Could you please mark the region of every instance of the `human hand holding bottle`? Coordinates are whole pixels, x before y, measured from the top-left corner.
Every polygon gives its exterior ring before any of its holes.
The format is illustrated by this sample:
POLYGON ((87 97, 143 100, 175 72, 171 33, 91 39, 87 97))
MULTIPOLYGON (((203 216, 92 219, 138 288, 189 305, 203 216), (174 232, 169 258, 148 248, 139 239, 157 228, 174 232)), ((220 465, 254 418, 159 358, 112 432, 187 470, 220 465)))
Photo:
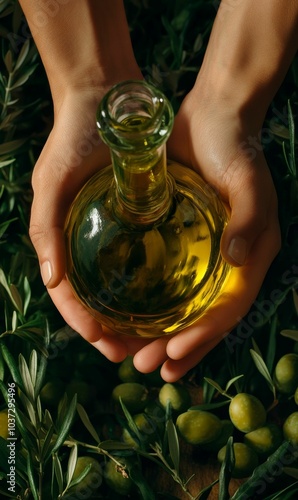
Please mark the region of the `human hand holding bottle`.
POLYGON ((226 0, 222 0, 213 28, 203 63, 194 87, 184 101, 176 118, 174 130, 169 142, 169 156, 197 170, 231 208, 231 217, 222 237, 221 250, 224 258, 234 266, 225 292, 196 323, 170 338, 157 339, 135 354, 135 367, 143 371, 149 371, 162 364, 161 374, 166 381, 174 381, 182 376, 195 365, 238 324, 254 302, 268 269, 281 246, 276 193, 260 142, 261 130, 267 109, 284 77, 297 48, 298 5, 292 2, 286 12, 281 2, 263 1, 239 2, 234 7, 226 0), (251 148, 250 139, 256 147, 251 148))
MULTIPOLYGON (((107 149, 98 142, 89 154, 81 155, 80 168, 73 168, 69 151, 76 151, 82 137, 82 130, 89 130, 91 143, 94 138, 92 130, 96 106, 95 101, 100 99, 110 85, 124 79, 142 77, 135 63, 127 64, 127 58, 120 67, 116 64, 109 77, 92 73, 97 66, 98 47, 103 41, 95 40, 96 46, 89 69, 81 66, 87 55, 83 48, 89 32, 85 30, 80 41, 73 37, 73 32, 82 33, 82 25, 71 32, 70 48, 75 43, 83 52, 75 52, 75 61, 64 52, 65 40, 59 41, 55 33, 53 42, 57 41, 56 54, 62 52, 62 71, 57 71, 57 58, 48 54, 49 39, 54 34, 43 32, 37 43, 43 57, 52 90, 55 112, 54 127, 35 169, 33 177, 34 197, 31 222, 31 236, 39 258, 45 283, 55 304, 67 323, 113 362, 121 361, 128 353, 135 354, 135 366, 146 373, 162 364, 162 376, 167 380, 177 380, 199 361, 247 311, 254 300, 267 270, 279 247, 279 233, 276 208, 276 199, 270 175, 261 151, 257 151, 253 161, 247 157, 245 147, 239 150, 239 145, 245 143, 248 136, 258 134, 267 108, 284 75, 293 54, 290 44, 293 40, 294 12, 289 12, 289 19, 283 18, 275 5, 277 19, 282 17, 285 31, 277 32, 273 23, 273 31, 270 35, 275 51, 269 46, 274 61, 268 59, 268 50, 259 50, 264 33, 255 33, 256 24, 254 16, 261 19, 267 16, 272 4, 266 0, 260 5, 254 0, 254 8, 250 5, 248 13, 244 1, 235 10, 220 17, 215 27, 197 83, 180 108, 168 154, 198 170, 232 208, 232 219, 226 230, 222 244, 223 255, 237 266, 233 271, 237 285, 232 279, 230 291, 196 324, 172 337, 166 337, 151 341, 139 338, 122 337, 101 327, 74 298, 67 282, 64 278, 65 268, 63 241, 64 220, 69 203, 83 183, 101 165, 109 163, 107 149), (236 31, 232 34, 237 40, 238 58, 230 48, 231 24, 236 31), (261 56, 255 63, 244 68, 241 62, 249 56, 257 53, 261 56), (243 16, 247 33, 243 35, 243 16), (236 65, 232 64, 234 54, 236 65)), ((77 1, 72 3, 75 24, 82 21, 75 9, 87 9, 93 2, 82 3, 77 1)), ((99 64, 101 70, 113 66, 110 58, 99 64)), ((34 2, 21 1, 26 4, 34 11, 34 2)), ((104 45, 107 50, 109 38, 104 36, 104 45)), ((50 31, 59 29, 59 21, 50 31)), ((115 28, 115 10, 112 17, 115 28)))

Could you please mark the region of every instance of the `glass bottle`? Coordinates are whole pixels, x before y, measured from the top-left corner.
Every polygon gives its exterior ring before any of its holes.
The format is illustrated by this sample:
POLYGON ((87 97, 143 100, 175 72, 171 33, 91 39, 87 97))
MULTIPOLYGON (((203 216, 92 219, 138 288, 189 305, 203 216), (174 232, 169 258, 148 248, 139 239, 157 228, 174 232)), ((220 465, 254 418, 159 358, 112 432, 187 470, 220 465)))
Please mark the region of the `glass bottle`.
POLYGON ((97 126, 103 141, 110 147, 112 164, 96 173, 81 190, 72 204, 66 221, 67 277, 76 297, 98 321, 121 333, 146 337, 156 337, 176 332, 193 323, 219 295, 228 276, 230 267, 222 258, 220 252, 220 238, 227 219, 227 212, 216 195, 196 172, 173 161, 167 161, 165 145, 172 129, 174 117, 170 103, 160 90, 143 81, 129 80, 114 86, 103 99, 98 108, 97 117, 97 126))

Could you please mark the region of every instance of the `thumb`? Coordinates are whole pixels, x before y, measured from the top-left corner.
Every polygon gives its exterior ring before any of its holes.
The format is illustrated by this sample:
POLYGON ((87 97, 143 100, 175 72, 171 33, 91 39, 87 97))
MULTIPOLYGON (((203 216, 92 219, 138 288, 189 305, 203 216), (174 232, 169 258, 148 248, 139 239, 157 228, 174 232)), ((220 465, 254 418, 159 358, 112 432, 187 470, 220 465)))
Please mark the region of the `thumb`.
POLYGON ((263 232, 268 231, 275 234, 275 244, 268 249, 268 257, 274 258, 280 247, 280 239, 278 219, 277 197, 271 176, 268 167, 257 165, 258 168, 248 168, 243 172, 241 176, 234 177, 228 184, 228 190, 229 202, 231 209, 230 219, 223 233, 221 241, 221 252, 225 260, 234 266, 242 266, 248 261, 252 248, 263 232))
POLYGON ((59 284, 65 275, 66 258, 65 254, 64 233, 64 223, 65 211, 61 205, 61 186, 55 176, 49 174, 49 170, 43 166, 37 166, 33 176, 32 184, 34 187, 34 194, 31 212, 29 235, 38 257, 41 275, 44 285, 49 288, 54 288, 59 284), (44 171, 44 176, 39 174, 44 171), (59 206, 60 210, 56 210, 59 206))

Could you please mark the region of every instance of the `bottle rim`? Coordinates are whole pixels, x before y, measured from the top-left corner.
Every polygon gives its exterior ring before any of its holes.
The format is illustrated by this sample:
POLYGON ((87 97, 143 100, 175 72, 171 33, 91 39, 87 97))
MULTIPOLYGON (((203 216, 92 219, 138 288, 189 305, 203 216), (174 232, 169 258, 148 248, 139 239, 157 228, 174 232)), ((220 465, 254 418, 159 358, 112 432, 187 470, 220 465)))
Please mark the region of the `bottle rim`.
POLYGON ((115 85, 109 90, 100 103, 97 110, 96 119, 98 130, 103 140, 108 146, 123 150, 131 150, 137 147, 146 150, 157 147, 166 142, 172 130, 174 118, 174 112, 171 104, 162 91, 151 84, 143 80, 126 80, 115 85), (136 126, 127 124, 127 118, 136 117, 145 118, 143 123, 141 119, 136 126))

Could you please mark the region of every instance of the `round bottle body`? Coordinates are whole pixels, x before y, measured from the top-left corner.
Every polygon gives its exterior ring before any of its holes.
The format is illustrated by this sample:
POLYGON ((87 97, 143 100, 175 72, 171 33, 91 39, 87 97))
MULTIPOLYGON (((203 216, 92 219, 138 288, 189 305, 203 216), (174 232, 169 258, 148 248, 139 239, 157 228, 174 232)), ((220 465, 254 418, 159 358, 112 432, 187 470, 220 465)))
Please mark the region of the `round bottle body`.
POLYGON ((168 181, 172 195, 169 209, 159 221, 152 225, 127 224, 117 217, 117 207, 115 203, 115 183, 112 165, 94 175, 82 189, 72 204, 66 223, 67 277, 78 299, 98 321, 116 331, 125 334, 144 337, 158 337, 176 332, 194 323, 220 295, 229 274, 230 266, 222 259, 220 251, 220 238, 227 220, 226 210, 215 194, 194 171, 175 162, 167 161, 168 181))

